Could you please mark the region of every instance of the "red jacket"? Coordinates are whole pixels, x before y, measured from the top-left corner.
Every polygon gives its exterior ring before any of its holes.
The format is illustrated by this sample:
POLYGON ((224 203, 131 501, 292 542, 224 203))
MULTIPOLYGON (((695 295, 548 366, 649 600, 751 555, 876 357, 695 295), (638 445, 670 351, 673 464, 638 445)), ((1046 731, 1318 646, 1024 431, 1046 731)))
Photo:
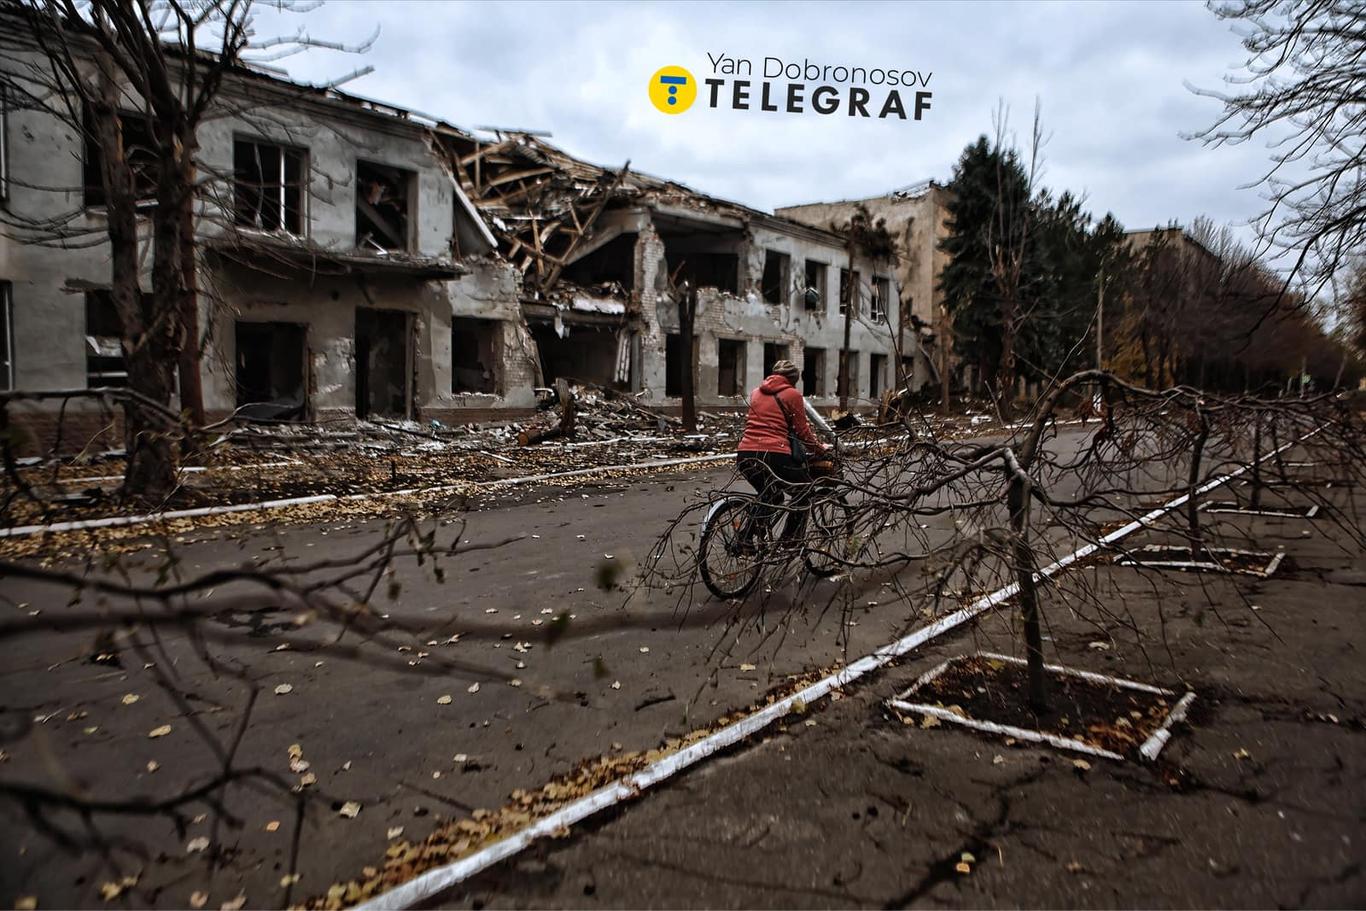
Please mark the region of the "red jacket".
POLYGON ((744 434, 738 447, 739 451, 753 451, 791 453, 788 438, 788 420, 784 415, 782 407, 786 407, 793 428, 811 454, 822 453, 825 448, 813 434, 805 413, 803 396, 785 376, 776 374, 768 376, 751 394, 744 434))

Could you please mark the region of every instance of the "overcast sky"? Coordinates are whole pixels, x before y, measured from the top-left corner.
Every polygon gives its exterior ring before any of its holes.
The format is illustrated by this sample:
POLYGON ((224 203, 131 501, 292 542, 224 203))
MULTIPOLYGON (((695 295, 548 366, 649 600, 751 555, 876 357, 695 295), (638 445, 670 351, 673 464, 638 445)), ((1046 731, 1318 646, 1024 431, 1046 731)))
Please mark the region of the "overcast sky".
POLYGON ((1257 191, 1242 189, 1268 161, 1264 143, 1214 150, 1180 137, 1210 124, 1220 105, 1190 92, 1185 83, 1216 89, 1244 60, 1237 36, 1202 4, 1188 2, 941 4, 464 3, 334 0, 306 15, 257 14, 260 36, 304 26, 317 39, 358 42, 381 28, 372 50, 363 59, 317 50, 284 62, 296 79, 322 82, 368 64, 376 71, 344 86, 350 91, 426 112, 463 127, 491 125, 550 131, 551 142, 600 165, 622 164, 763 209, 799 202, 871 196, 928 178, 946 182, 962 147, 991 129, 992 112, 1003 99, 1023 140, 1037 97, 1047 134, 1044 184, 1082 194, 1096 215, 1111 211, 1131 230, 1207 214, 1219 223, 1246 223, 1260 208, 1257 191), (700 80, 714 74, 707 54, 752 59, 757 74, 765 56, 791 62, 930 71, 933 107, 921 121, 707 109, 704 93, 687 113, 667 117, 654 109, 646 93, 651 74, 664 65, 685 66, 700 80))

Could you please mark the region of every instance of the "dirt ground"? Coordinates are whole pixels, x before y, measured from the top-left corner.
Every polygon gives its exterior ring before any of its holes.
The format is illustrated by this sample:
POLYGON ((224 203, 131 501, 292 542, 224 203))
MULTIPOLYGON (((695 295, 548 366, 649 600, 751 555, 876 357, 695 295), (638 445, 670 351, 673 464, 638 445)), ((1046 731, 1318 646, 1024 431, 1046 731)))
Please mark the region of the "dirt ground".
POLYGON ((926 728, 885 708, 884 701, 947 657, 981 649, 1013 651, 1008 617, 996 613, 921 650, 900 666, 787 723, 782 730, 677 779, 562 841, 547 842, 441 898, 442 906, 469 907, 1021 907, 1360 907, 1366 900, 1366 617, 1366 554, 1340 547, 1330 525, 1225 516, 1293 557, 1294 569, 1265 580, 1100 567, 1082 570, 1111 592, 1142 639, 1115 621, 1104 630, 1063 608, 1049 609, 1049 658, 1071 666, 1197 692, 1192 714, 1155 763, 1091 759, 1082 768, 1073 755, 946 725, 926 728))

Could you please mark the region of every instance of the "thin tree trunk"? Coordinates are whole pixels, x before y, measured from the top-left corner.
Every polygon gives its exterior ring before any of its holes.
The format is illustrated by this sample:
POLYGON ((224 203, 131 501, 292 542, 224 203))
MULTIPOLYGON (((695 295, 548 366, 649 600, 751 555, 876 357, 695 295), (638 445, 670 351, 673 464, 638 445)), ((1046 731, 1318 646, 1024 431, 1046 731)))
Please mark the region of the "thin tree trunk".
POLYGON ((186 190, 181 203, 179 240, 182 278, 182 290, 179 310, 182 334, 178 363, 181 411, 185 414, 191 426, 200 428, 205 422, 202 384, 194 207, 195 196, 192 190, 196 183, 196 170, 193 157, 194 147, 193 137, 189 136, 182 162, 181 179, 186 190))
POLYGON ((1251 469, 1251 482, 1250 509, 1255 510, 1259 509, 1262 495, 1261 466, 1261 415, 1259 411, 1254 417, 1253 447, 1251 469))
POLYGON ((1199 518, 1199 499, 1197 495, 1203 451, 1210 433, 1209 419, 1198 403, 1195 408, 1199 429, 1195 439, 1188 479, 1187 503, 1186 504, 1189 547, 1192 560, 1198 560, 1203 550, 1202 536, 1199 518))
POLYGON ((1008 506, 1011 528, 1013 566, 1018 587, 1018 598, 1024 630, 1027 665, 1027 696, 1029 704, 1035 712, 1042 714, 1048 711, 1047 690, 1043 664, 1042 639, 1035 578, 1036 571, 1034 554, 1028 540, 1029 522, 1029 484, 1013 472, 1008 488, 1008 506))
POLYGON ((689 286, 679 299, 678 306, 682 368, 681 373, 682 421, 685 432, 696 433, 697 427, 695 392, 695 374, 696 366, 694 356, 695 320, 698 290, 689 286))

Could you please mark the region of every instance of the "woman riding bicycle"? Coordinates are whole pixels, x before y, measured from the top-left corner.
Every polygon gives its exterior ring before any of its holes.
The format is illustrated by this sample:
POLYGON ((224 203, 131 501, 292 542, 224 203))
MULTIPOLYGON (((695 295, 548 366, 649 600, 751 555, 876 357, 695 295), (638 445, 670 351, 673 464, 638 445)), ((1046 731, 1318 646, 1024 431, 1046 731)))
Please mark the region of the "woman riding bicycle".
POLYGON ((772 521, 773 510, 785 500, 784 488, 792 488, 794 493, 781 541, 794 541, 804 529, 812 478, 808 460, 824 456, 828 449, 814 436, 807 418, 806 403, 796 385, 801 370, 792 362, 783 358, 773 365, 772 372, 751 394, 744 433, 738 447, 737 468, 756 491, 765 509, 761 514, 761 527, 767 527, 772 521), (806 453, 792 451, 794 437, 806 453))

